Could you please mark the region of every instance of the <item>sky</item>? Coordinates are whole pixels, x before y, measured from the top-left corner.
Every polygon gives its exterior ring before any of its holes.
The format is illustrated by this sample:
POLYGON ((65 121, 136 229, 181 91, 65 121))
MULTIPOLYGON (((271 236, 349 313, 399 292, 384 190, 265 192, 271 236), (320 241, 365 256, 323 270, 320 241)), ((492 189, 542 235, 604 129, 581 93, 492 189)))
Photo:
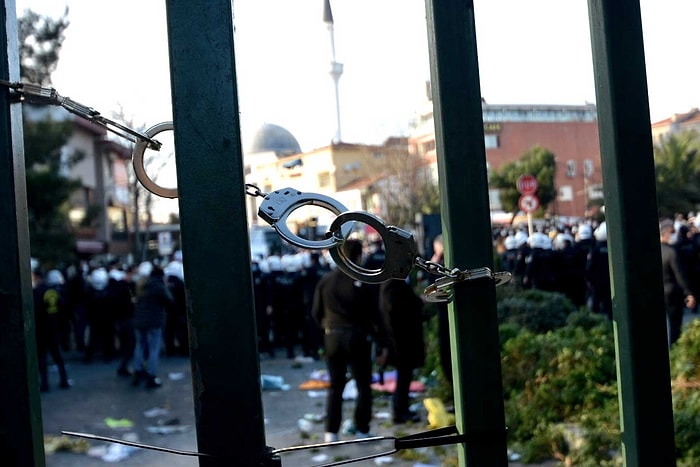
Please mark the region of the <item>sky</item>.
MULTIPOLYGON (((165 0, 16 0, 18 16, 28 7, 38 13, 56 17, 68 6, 70 24, 52 83, 58 92, 109 116, 122 109, 135 126, 146 128, 171 119, 165 0)), ((280 125, 292 132, 305 152, 328 144, 335 135, 335 104, 332 78, 328 75, 330 58, 329 32, 322 20, 323 0, 234 0, 236 62, 244 147, 253 130, 265 122, 280 125)), ((341 129, 343 142, 377 144, 391 136, 409 134, 411 120, 426 106, 425 82, 430 78, 424 0, 332 0, 336 59, 345 66, 340 82, 341 129)), ((595 101, 586 0, 474 0, 482 95, 491 104, 582 104, 595 101)), ((641 0, 652 122, 700 105, 700 62, 692 55, 696 22, 700 15, 700 3, 696 0, 641 0)))
MULTIPOLYGON (((255 129, 264 123, 278 124, 294 134, 304 152, 328 145, 336 134, 334 84, 329 74, 331 57, 330 35, 322 16, 323 0, 234 0, 235 52, 243 143, 245 150, 255 129)), ((59 93, 111 117, 120 110, 141 130, 172 119, 165 0, 15 0, 19 17, 27 7, 40 14, 59 17, 67 6, 70 23, 52 83, 59 93)), ((339 84, 342 140, 350 143, 381 144, 387 137, 409 135, 412 121, 426 106, 426 82, 430 77, 424 0, 332 0, 336 60, 345 66, 339 84)), ((595 95, 586 0, 474 0, 482 97, 490 104, 576 104, 595 103, 595 95)), ((651 118, 652 123, 700 105, 700 61, 694 56, 699 0, 641 0, 651 118)), ((207 76, 202 76, 201 85, 207 86, 207 76)))

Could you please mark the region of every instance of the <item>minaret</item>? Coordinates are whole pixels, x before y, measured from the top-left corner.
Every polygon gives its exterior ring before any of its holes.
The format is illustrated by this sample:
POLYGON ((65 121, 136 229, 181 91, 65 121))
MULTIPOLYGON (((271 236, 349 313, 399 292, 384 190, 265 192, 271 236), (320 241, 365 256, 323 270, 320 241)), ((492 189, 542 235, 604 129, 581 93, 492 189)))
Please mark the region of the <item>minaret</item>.
POLYGON ((343 64, 336 61, 334 38, 334 23, 330 4, 330 0, 324 0, 323 22, 326 23, 330 36, 331 54, 331 65, 330 74, 333 79, 335 88, 335 101, 337 126, 335 136, 332 142, 337 143, 341 142, 341 125, 340 118, 339 95, 339 81, 343 71, 343 64))

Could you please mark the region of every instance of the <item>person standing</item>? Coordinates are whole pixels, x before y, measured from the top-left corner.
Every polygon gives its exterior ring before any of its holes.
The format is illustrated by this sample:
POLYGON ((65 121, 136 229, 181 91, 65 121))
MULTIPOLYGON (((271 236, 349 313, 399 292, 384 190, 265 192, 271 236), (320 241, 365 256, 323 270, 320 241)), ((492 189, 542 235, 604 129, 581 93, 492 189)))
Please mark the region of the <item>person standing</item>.
POLYGON ((395 367, 397 375, 395 388, 392 399, 393 421, 398 424, 409 422, 418 422, 419 416, 409 410, 409 390, 413 375, 413 370, 423 366, 425 362, 425 352, 423 332, 423 302, 415 293, 407 278, 406 280, 390 280, 380 285, 380 308, 385 325, 389 350, 387 363, 395 367))
POLYGON ((135 340, 133 324, 134 310, 134 296, 127 272, 114 268, 109 271, 109 281, 107 286, 108 306, 110 308, 109 315, 114 317, 117 339, 119 344, 118 355, 120 362, 117 371, 117 375, 127 377, 132 375, 129 365, 134 353, 135 340))
POLYGON ((49 391, 47 363, 47 354, 51 354, 52 359, 58 368, 60 380, 60 387, 64 389, 70 388, 71 384, 68 378, 59 343, 60 327, 59 318, 64 302, 64 298, 62 289, 63 277, 59 270, 50 270, 45 281, 39 271, 32 270, 34 287, 33 292, 37 349, 40 383, 40 391, 45 392, 49 391))
MULTIPOLYGON (((376 339, 380 354, 377 360, 378 366, 385 366, 387 353, 376 292, 370 285, 354 280, 337 268, 321 277, 315 292, 312 309, 314 319, 324 331, 325 356, 330 378, 330 385, 326 402, 326 416, 324 441, 329 442, 337 441, 342 417, 342 396, 346 383, 346 376, 348 365, 357 385, 358 395, 354 413, 355 433, 358 438, 370 437, 370 422, 372 414, 372 394, 371 385, 372 363, 372 339, 376 339)), ((341 246, 346 257, 356 264, 361 264, 362 256, 362 243, 356 240, 348 240, 341 246)))
POLYGON ((84 363, 91 363, 97 350, 101 346, 102 356, 105 362, 110 362, 115 354, 115 322, 112 314, 113 309, 108 290, 109 278, 108 272, 103 266, 92 271, 89 278, 88 288, 86 294, 85 307, 89 332, 89 338, 84 359, 84 363))
POLYGON ((163 270, 149 262, 140 263, 138 270, 139 278, 137 285, 136 302, 134 314, 134 326, 136 338, 134 357, 134 386, 138 386, 144 380, 147 388, 156 388, 162 386, 162 381, 157 377, 157 373, 159 365, 163 328, 165 324, 167 310, 173 303, 172 295, 165 285, 163 270))
POLYGON ((678 257, 676 249, 671 245, 673 236, 675 232, 674 223, 669 219, 664 219, 659 223, 664 297, 665 309, 668 321, 669 346, 674 344, 680 338, 684 306, 693 309, 696 304, 695 297, 678 257))

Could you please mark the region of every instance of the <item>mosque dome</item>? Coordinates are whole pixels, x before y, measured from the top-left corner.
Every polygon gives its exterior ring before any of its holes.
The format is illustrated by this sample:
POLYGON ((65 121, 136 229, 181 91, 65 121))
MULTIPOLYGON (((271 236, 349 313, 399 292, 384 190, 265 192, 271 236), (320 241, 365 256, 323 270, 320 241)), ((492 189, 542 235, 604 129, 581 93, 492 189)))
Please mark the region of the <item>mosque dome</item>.
POLYGON ((253 134, 251 143, 249 149, 249 153, 275 152, 278 157, 288 156, 302 153, 299 143, 289 131, 282 127, 274 124, 265 123, 253 134))

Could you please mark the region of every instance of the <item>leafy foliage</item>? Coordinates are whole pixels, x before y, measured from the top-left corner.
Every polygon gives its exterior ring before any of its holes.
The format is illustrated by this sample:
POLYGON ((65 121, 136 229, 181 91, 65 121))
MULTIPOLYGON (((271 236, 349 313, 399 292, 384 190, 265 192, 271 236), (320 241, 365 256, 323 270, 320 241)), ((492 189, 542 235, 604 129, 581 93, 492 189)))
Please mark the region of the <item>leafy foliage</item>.
POLYGON ((532 331, 542 333, 565 326, 569 315, 577 309, 565 295, 554 292, 548 292, 535 289, 528 289, 518 294, 507 297, 499 301, 497 306, 499 322, 508 322, 513 323, 532 331))
POLYGON ((611 327, 601 319, 598 325, 589 329, 571 325, 543 334, 536 334, 526 329, 504 344, 502 354, 506 415, 511 440, 522 445, 525 463, 555 457, 566 460, 576 465, 598 465, 611 460, 610 453, 619 446, 619 431, 614 343, 611 327), (577 439, 576 444, 565 438, 569 436, 577 439))
MULTIPOLYGON (((71 259, 76 241, 69 225, 68 202, 72 194, 81 184, 76 180, 70 180, 64 176, 64 170, 81 159, 81 154, 61 154, 61 149, 71 134, 73 127, 70 121, 57 122, 49 118, 34 121, 24 118, 24 140, 28 213, 30 234, 31 254, 49 264, 71 259)), ((47 85, 51 82, 50 75, 56 68, 65 30, 68 26, 67 9, 62 18, 55 20, 27 10, 18 20, 20 47, 20 77, 34 84, 47 85)))
POLYGON ((516 187, 517 180, 521 175, 528 174, 532 175, 537 179, 538 185, 536 194, 540 201, 540 207, 534 215, 541 215, 546 209, 549 203, 556 199, 557 192, 554 183, 556 168, 555 156, 552 152, 540 146, 534 146, 525 152, 520 159, 503 165, 491 175, 490 183, 492 187, 500 189, 500 200, 505 211, 518 213, 518 201, 521 196, 516 187))
POLYGON ((64 39, 64 33, 69 25, 67 18, 68 12, 67 7, 62 18, 55 19, 40 15, 31 10, 26 10, 22 16, 18 18, 18 29, 20 49, 20 77, 31 83, 44 86, 51 84, 51 75, 57 66, 60 52, 64 39))
POLYGON ((687 212, 695 210, 700 201, 700 158, 698 152, 700 148, 700 143, 697 131, 691 130, 679 133, 671 134, 654 147, 654 154, 656 174, 658 208, 660 217, 671 217, 678 212, 687 212))
POLYGON ((695 466, 700 465, 700 320, 693 320, 684 331, 679 339, 671 349, 670 358, 673 394, 673 405, 675 428, 675 439, 679 466, 695 466))

